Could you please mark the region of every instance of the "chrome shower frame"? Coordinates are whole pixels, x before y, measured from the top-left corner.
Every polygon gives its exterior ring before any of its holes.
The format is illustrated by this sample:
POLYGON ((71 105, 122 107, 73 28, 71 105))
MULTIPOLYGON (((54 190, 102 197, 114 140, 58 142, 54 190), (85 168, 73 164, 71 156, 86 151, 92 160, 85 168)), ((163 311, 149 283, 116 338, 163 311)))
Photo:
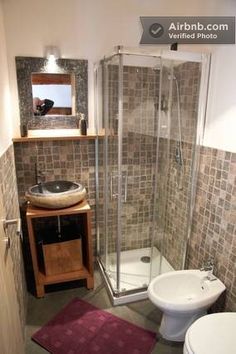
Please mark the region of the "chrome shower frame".
MULTIPOLYGON (((196 182, 198 170, 200 149, 200 145, 202 145, 205 122, 209 74, 210 58, 210 54, 187 53, 172 51, 160 51, 154 50, 149 51, 140 49, 133 49, 117 46, 113 52, 109 56, 105 56, 102 60, 107 61, 111 59, 115 56, 119 56, 119 82, 118 99, 119 103, 118 108, 118 117, 119 121, 118 132, 118 191, 119 198, 118 203, 118 220, 120 220, 122 211, 121 191, 122 189, 122 144, 123 122, 123 84, 122 80, 123 74, 123 55, 133 55, 159 58, 161 63, 163 59, 176 60, 195 61, 202 63, 201 72, 197 128, 195 141, 196 147, 192 162, 192 172, 191 193, 188 205, 188 219, 189 221, 187 226, 182 267, 184 269, 186 262, 188 249, 188 245, 191 233, 191 222, 193 213, 196 191, 196 182)), ((116 272, 117 288, 113 289, 112 285, 106 271, 107 265, 104 265, 100 257, 100 240, 98 220, 98 207, 96 209, 97 255, 97 261, 107 288, 108 292, 113 304, 117 305, 140 300, 147 298, 147 288, 138 288, 134 290, 124 291, 120 291, 120 260, 122 233, 120 221, 117 224, 116 255, 116 272)), ((95 117, 97 136, 95 143, 95 156, 96 170, 95 174, 96 184, 96 205, 98 206, 99 197, 98 160, 98 135, 99 131, 98 122, 99 121, 98 112, 99 97, 97 95, 96 89, 98 82, 97 72, 100 62, 95 65, 94 73, 95 103, 95 117)), ((151 247, 153 247, 154 233, 154 226, 151 237, 151 247)), ((159 92, 159 105, 158 109, 160 115, 161 103, 161 95, 159 92)), ((104 149, 105 158, 107 161, 107 148, 104 149)), ((150 272, 150 281, 152 274, 152 263, 151 261, 150 272)), ((157 139, 157 155, 159 147, 159 139, 157 139)), ((107 224, 106 216, 108 211, 105 212, 105 224, 107 224)), ((158 171, 158 166, 156 162, 156 176, 158 171)), ((107 138, 105 133, 105 146, 107 143, 107 138)), ((107 172, 104 180, 108 181, 107 172)), ((171 119, 170 114, 168 114, 168 122, 171 119)), ((168 141, 170 137, 170 132, 168 132, 168 141)), ((154 210, 156 210, 156 203, 154 203, 154 210)), ((155 214, 153 218, 153 224, 155 221, 155 214)), ((108 252, 108 246, 105 251, 108 252)), ((106 205, 106 195, 105 197, 105 203, 106 205)), ((105 205, 105 210, 108 207, 105 205)))

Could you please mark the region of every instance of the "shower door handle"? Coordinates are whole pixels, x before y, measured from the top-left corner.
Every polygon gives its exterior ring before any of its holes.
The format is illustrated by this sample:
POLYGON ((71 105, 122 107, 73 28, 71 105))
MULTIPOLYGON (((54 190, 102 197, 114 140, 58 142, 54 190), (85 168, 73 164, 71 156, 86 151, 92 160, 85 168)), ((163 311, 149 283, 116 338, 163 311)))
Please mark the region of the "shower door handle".
MULTIPOLYGON (((110 177, 110 199, 116 198, 118 197, 118 193, 114 192, 114 180, 115 178, 117 183, 116 187, 116 190, 118 190, 118 185, 119 181, 118 180, 118 175, 113 176, 112 174, 110 177)), ((122 191, 124 191, 124 193, 122 193, 122 200, 125 204, 127 201, 127 189, 128 177, 126 172, 125 175, 122 175, 122 180, 121 178, 122 184, 122 191)))
POLYGON ((124 191, 124 203, 128 202, 127 201, 127 189, 128 177, 126 173, 124 177, 125 178, 124 191))
POLYGON ((114 178, 118 178, 118 176, 115 176, 111 175, 110 178, 110 198, 112 202, 113 198, 117 198, 118 197, 118 193, 114 193, 113 190, 113 180, 114 178))

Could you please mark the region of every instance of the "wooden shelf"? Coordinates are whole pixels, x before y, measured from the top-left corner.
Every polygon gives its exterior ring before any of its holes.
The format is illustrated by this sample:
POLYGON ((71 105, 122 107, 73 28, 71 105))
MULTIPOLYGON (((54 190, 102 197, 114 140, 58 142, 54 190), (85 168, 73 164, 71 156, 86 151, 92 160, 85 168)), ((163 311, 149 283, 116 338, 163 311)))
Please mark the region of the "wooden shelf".
POLYGON ((80 135, 72 136, 60 136, 42 137, 17 137, 12 139, 13 142, 24 142, 43 141, 62 141, 81 140, 95 140, 97 137, 97 135, 93 134, 95 135, 78 136, 80 135))
POLYGON ((18 137, 13 138, 12 141, 15 143, 20 142, 49 141, 63 141, 82 140, 94 140, 97 138, 104 138, 105 134, 105 133, 104 129, 97 134, 92 133, 88 132, 88 135, 78 135, 80 134, 64 135, 59 133, 58 135, 41 135, 39 134, 34 136, 18 137))
POLYGON ((43 272, 39 271, 38 275, 39 283, 42 285, 46 285, 59 283, 76 280, 80 279, 84 279, 90 276, 90 274, 86 267, 84 267, 81 269, 76 271, 64 273, 62 274, 49 275, 45 275, 43 272))
MULTIPOLYGON (((93 268, 92 243, 91 236, 91 209, 86 200, 71 207, 53 210, 35 207, 29 204, 27 207, 26 216, 29 236, 29 240, 32 259, 35 280, 37 297, 43 297, 45 293, 45 285, 58 283, 80 279, 86 279, 87 288, 90 289, 94 287, 93 268), (78 270, 69 271, 68 267, 65 266, 63 273, 46 275, 46 274, 41 265, 39 265, 38 254, 36 241, 33 224, 33 219, 37 218, 68 215, 75 215, 78 214, 82 215, 81 224, 83 228, 84 232, 82 239, 83 247, 83 253, 79 258, 83 259, 83 264, 79 259, 78 262, 78 270)), ((65 259, 69 251, 65 249, 65 259)), ((60 269, 54 266, 50 269, 60 269)), ((65 246, 68 246, 68 242, 65 242, 65 246)), ((75 266, 73 263, 73 267, 75 270, 75 266)), ((74 259, 77 259, 75 256, 74 259)), ((63 267, 59 266, 63 269, 63 267)))

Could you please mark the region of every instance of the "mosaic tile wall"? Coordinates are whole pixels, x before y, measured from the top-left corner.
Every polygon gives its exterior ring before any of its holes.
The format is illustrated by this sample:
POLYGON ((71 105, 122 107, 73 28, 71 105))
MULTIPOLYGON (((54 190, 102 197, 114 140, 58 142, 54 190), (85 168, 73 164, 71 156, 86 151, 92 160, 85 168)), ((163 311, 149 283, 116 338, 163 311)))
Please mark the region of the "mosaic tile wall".
MULTIPOLYGON (((19 218, 19 208, 16 183, 15 167, 14 162, 13 146, 10 146, 4 154, 0 158, 0 196, 2 199, 6 215, 9 219, 19 218)), ((26 318, 27 302, 27 295, 25 282, 23 260, 22 256, 21 241, 19 236, 16 236, 16 226, 11 226, 8 230, 11 242, 11 246, 9 250, 12 259, 13 265, 13 271, 18 302, 19 304, 20 318, 22 326, 22 331, 24 336, 24 330, 26 318)))
POLYGON ((27 125, 27 129, 29 130, 40 129, 75 129, 79 127, 79 120, 77 117, 71 116, 56 116, 52 115, 54 116, 41 116, 30 119, 30 120, 27 125))
MULTIPOLYGON (((158 170, 157 185, 157 211, 158 221, 156 227, 156 231, 160 231, 164 233, 161 248, 164 256, 176 270, 182 268, 185 249, 185 242, 187 235, 187 230, 189 218, 189 207, 191 188, 191 182, 192 158, 193 146, 186 142, 182 144, 183 160, 183 165, 181 166, 177 163, 175 158, 176 146, 176 141, 174 140, 160 139, 159 144, 158 170)), ((157 239, 157 246, 161 243, 157 239)), ((157 237, 161 236, 157 232, 157 237)))
POLYGON ((97 214, 98 236, 100 241, 99 242, 99 251, 102 257, 105 253, 106 248, 105 241, 105 212, 104 208, 105 204, 105 191, 104 189, 106 184, 105 177, 105 170, 103 165, 104 155, 104 139, 98 139, 98 182, 99 186, 98 191, 98 203, 96 207, 98 212, 97 214))
POLYGON ((43 173, 42 181, 61 180, 69 180, 79 182, 83 184, 87 191, 87 197, 92 209, 92 232, 94 243, 94 251, 95 249, 95 215, 94 211, 95 207, 95 149, 93 140, 86 140, 82 141, 67 141, 33 142, 14 143, 16 169, 18 190, 20 203, 24 203, 24 196, 25 192, 28 188, 36 183, 35 178, 35 164, 37 164, 38 171, 43 173))
MULTIPOLYGON (((198 88, 197 74, 199 69, 193 62, 193 66, 186 64, 178 66, 175 71, 180 91, 182 116, 182 147, 183 167, 176 162, 176 150, 179 137, 176 103, 177 97, 176 87, 173 97, 171 140, 165 139, 165 135, 160 140, 158 159, 158 175, 155 170, 156 152, 156 142, 153 134, 157 118, 155 108, 156 102, 155 98, 158 93, 158 75, 151 81, 151 70, 137 70, 133 68, 124 68, 124 117, 123 156, 123 190, 127 182, 127 197, 123 205, 122 224, 122 250, 144 247, 150 246, 150 236, 152 231, 153 201, 154 186, 157 178, 158 187, 157 202, 158 202, 155 244, 163 249, 163 254, 176 269, 181 268, 188 215, 188 204, 190 188, 193 147, 192 143, 195 137, 198 88), (160 242, 162 229, 164 233, 164 243, 160 242), (142 97, 138 94, 143 86, 142 97), (183 81, 180 77, 187 77, 183 81), (179 76, 183 70, 183 76, 179 76)), ((227 297, 226 308, 235 311, 235 298, 236 294, 235 267, 236 248, 235 241, 235 180, 235 154, 206 148, 202 148, 192 235, 188 258, 188 267, 200 267, 205 259, 213 254, 216 259, 216 274, 227 286, 227 297)), ((25 190, 34 183, 33 169, 35 161, 46 173, 45 179, 49 180, 54 178, 80 180, 88 189, 90 202, 94 211, 95 199, 95 162, 93 141, 73 142, 27 143, 15 143, 17 176, 19 192, 22 199, 25 190)), ((108 184, 108 228, 109 232, 108 251, 114 252, 117 229, 117 201, 115 194, 111 200, 111 193, 117 194, 117 107, 118 103, 117 86, 117 71, 113 71, 109 81, 110 104, 109 109, 111 135, 108 140, 110 147, 108 158, 109 163, 108 184), (112 176, 113 190, 109 189, 112 176)), ((100 223, 101 249, 105 250, 104 229, 104 170, 102 161, 104 157, 104 141, 99 139, 99 157, 100 203, 98 207, 98 219, 100 223)), ((94 250, 95 252, 95 228, 93 223, 94 250)))
POLYGON ((200 167, 198 176, 196 201, 193 219, 192 232, 189 246, 188 263, 188 268, 200 268, 209 258, 213 257, 215 263, 214 274, 219 277, 226 287, 226 302, 223 308, 227 311, 236 311, 236 153, 227 152, 206 147, 202 147, 200 153, 200 167))
POLYGON ((197 108, 200 79, 200 63, 189 62, 181 64, 175 66, 173 72, 172 88, 171 85, 170 69, 166 66, 164 66, 162 72, 162 87, 161 110, 159 130, 160 128, 159 136, 163 138, 168 138, 169 134, 171 139, 178 140, 180 139, 180 131, 179 127, 181 127, 182 140, 186 142, 192 143, 196 132, 196 121, 198 106, 197 108), (170 104, 171 110, 170 115, 171 119, 170 132, 168 125, 168 104, 170 104), (180 121, 178 118, 178 105, 180 109, 180 121), (172 99, 170 103, 168 103, 171 93, 172 90, 172 99))
POLYGON ((123 132, 124 136, 131 132, 145 135, 156 136, 158 117, 157 118, 158 111, 159 91, 160 71, 149 67, 140 67, 124 66, 123 71, 123 113, 123 132))
POLYGON ((181 134, 183 142, 193 143, 195 140, 198 109, 198 101, 200 85, 201 67, 199 63, 190 62, 186 62, 174 68, 173 93, 173 100, 171 116, 171 122, 170 137, 175 140, 179 140, 178 106, 178 99, 180 106, 180 116, 181 134))
MULTIPOLYGON (((213 255, 216 264, 215 273, 227 286, 227 295, 226 310, 235 311, 236 283, 235 279, 236 235, 235 227, 236 223, 236 183, 235 179, 236 171, 236 154, 202 147, 199 173, 197 187, 197 195, 193 223, 193 227, 188 256, 188 268, 200 268, 206 259, 213 255)), ((78 161, 74 161, 72 157, 72 142, 66 142, 60 143, 56 142, 46 143, 38 143, 41 147, 39 158, 44 160, 45 165, 52 173, 52 177, 73 178, 75 165, 76 176, 82 175, 77 180, 82 180, 89 190, 89 199, 94 208, 94 192, 95 188, 94 169, 94 142, 84 141, 76 145, 80 153, 77 154, 78 161), (53 151, 61 156, 61 162, 52 156, 53 151), (54 166, 56 171, 60 163, 64 166, 59 168, 60 172, 53 172, 54 166)), ((34 182, 33 173, 36 147, 34 143, 15 143, 17 176, 21 200, 25 189, 34 182)), ((144 223, 144 229, 148 227, 145 223, 150 216, 149 209, 145 215, 144 206, 146 202, 145 198, 140 201, 140 208, 137 212, 130 202, 126 207, 129 221, 126 228, 135 228, 138 235, 142 219, 144 223), (140 217, 140 224, 137 224, 137 217, 140 217)), ((149 179, 148 193, 153 193, 152 180, 148 177, 153 175, 148 171, 144 171, 143 180, 135 179, 138 165, 130 167, 133 172, 132 178, 136 183, 129 185, 129 190, 133 190, 128 197, 136 196, 149 179)), ((169 217, 182 218, 181 200, 183 196, 180 190, 179 201, 169 201, 174 208, 170 208, 169 217)), ((149 239, 139 238, 139 234, 136 241, 135 237, 133 245, 131 238, 127 246, 136 248, 139 244, 142 248, 148 245, 149 239)), ((169 242, 170 252, 169 259, 171 259, 171 252, 178 258, 179 246, 174 237, 169 242)), ((133 148, 136 153, 135 144, 144 144, 145 138, 140 135, 139 142, 136 136, 131 134, 129 138, 133 143, 133 148)), ((176 238, 181 231, 178 224, 173 232, 173 223, 169 227, 176 238)), ((102 198, 98 213, 99 217, 103 219, 102 198)), ((162 153, 164 167, 166 147, 164 146, 162 153)), ((99 154, 103 152, 103 140, 100 140, 100 147, 99 154)), ((103 169, 100 169, 100 178, 104 181, 103 169)), ((93 226, 94 246, 96 243, 95 230, 93 226)), ((114 240, 110 240, 110 250, 114 245, 114 240)), ((161 145, 167 144, 167 140, 163 139, 161 145)), ((189 155, 185 154, 190 160, 191 149, 189 149, 189 155)), ((176 180, 172 180, 172 184, 175 188, 176 180)), ((103 198, 103 193, 100 189, 100 197, 103 198)), ((165 252, 167 252, 165 243, 165 252)))

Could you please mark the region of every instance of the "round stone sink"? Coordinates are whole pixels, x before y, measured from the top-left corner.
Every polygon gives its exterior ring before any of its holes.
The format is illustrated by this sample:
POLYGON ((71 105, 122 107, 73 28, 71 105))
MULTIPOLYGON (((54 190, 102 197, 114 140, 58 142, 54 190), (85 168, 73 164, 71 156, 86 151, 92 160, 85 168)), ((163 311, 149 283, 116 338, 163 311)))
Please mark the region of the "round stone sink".
POLYGON ((39 207, 49 209, 58 209, 68 207, 78 203, 83 200, 86 194, 85 188, 80 184, 75 182, 67 181, 51 181, 49 182, 41 183, 33 186, 29 188, 25 195, 26 199, 33 205, 39 207))

